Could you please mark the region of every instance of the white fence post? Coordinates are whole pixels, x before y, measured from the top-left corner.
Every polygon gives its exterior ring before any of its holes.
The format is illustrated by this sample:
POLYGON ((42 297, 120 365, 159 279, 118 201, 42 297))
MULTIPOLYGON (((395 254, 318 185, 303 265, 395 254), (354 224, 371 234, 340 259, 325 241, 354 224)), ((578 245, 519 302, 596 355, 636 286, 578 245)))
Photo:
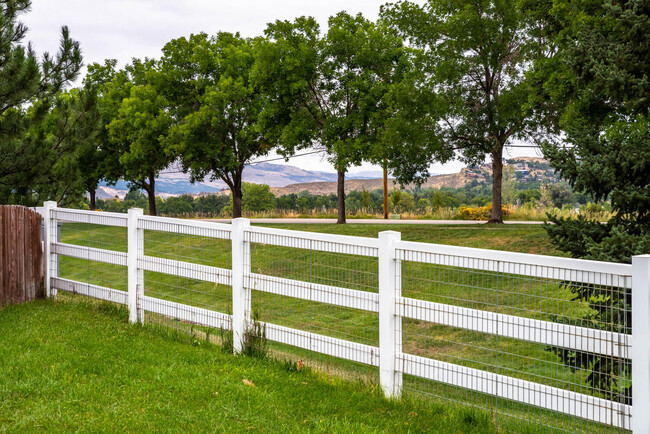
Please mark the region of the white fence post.
POLYGON ((52 285, 52 278, 58 276, 58 261, 56 261, 52 252, 52 242, 56 240, 57 228, 56 223, 56 219, 52 218, 52 210, 57 208, 57 202, 53 201, 46 201, 44 204, 44 217, 43 221, 44 227, 44 259, 45 265, 44 269, 45 287, 46 296, 50 298, 56 298, 57 294, 57 290, 52 285))
POLYGON ((401 321, 396 308, 396 298, 401 287, 397 282, 398 268, 394 243, 401 240, 401 233, 393 231, 384 231, 379 233, 379 267, 378 271, 379 283, 379 337, 380 359, 379 363, 380 373, 380 383, 386 397, 400 397, 402 390, 402 373, 396 370, 397 354, 401 352, 402 339, 401 332, 401 321))
POLYGON ((139 301, 144 292, 144 286, 143 270, 138 268, 138 251, 143 248, 143 230, 138 228, 138 218, 143 215, 143 210, 138 208, 132 208, 128 210, 127 231, 127 239, 128 245, 127 256, 128 278, 128 297, 129 319, 130 323, 140 322, 142 323, 144 319, 143 311, 140 305, 139 301))
POLYGON ((233 343, 233 352, 236 354, 242 352, 244 335, 250 315, 251 303, 251 296, 250 291, 244 287, 244 278, 245 274, 250 272, 250 243, 245 241, 244 236, 244 230, 250 226, 250 220, 243 218, 237 218, 232 220, 232 318, 233 343))
POLYGON ((632 257, 632 336, 631 340, 632 374, 632 429, 634 433, 650 433, 650 295, 650 255, 641 255, 632 257))

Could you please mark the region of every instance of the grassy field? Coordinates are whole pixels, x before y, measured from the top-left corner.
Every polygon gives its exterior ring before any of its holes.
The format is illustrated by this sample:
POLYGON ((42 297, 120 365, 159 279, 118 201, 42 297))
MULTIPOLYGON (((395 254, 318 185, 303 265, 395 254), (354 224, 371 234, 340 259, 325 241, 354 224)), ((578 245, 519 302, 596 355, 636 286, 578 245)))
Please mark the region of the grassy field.
MULTIPOLYGON (((574 320, 586 316, 588 309, 585 303, 570 301, 571 294, 556 281, 474 271, 402 261, 402 290, 404 296, 455 305, 549 320, 556 317, 574 320)), ((590 371, 565 367, 545 346, 428 323, 405 319, 403 323, 403 345, 406 352, 598 396, 605 395, 589 388, 585 380, 590 371)), ((378 231, 399 230, 404 240, 556 255, 542 227, 526 225, 493 226, 489 225, 454 226, 406 225, 267 225, 269 226, 376 238, 378 231)), ((250 261, 251 270, 257 273, 372 292, 377 292, 377 259, 258 244, 252 244, 250 261)), ((262 320, 285 326, 371 345, 378 346, 378 319, 377 314, 252 291, 252 308, 259 312, 262 320)), ((230 268, 230 241, 146 231, 144 250, 146 255, 221 267, 230 268)), ((231 309, 231 288, 226 286, 145 271, 145 295, 230 313, 231 309)), ((126 268, 61 256, 60 276, 126 290, 126 268)), ((126 229, 79 224, 63 224, 61 238, 63 242, 126 252, 126 229)), ((274 352, 282 357, 308 358, 310 365, 338 373, 353 372, 367 383, 376 383, 376 372, 348 362, 274 346, 274 352)), ((406 390, 421 391, 475 404, 494 411, 496 405, 493 399, 463 391, 441 390, 422 380, 406 379, 406 390)), ((535 418, 541 421, 571 431, 577 426, 572 421, 543 413, 535 418)), ((529 409, 501 404, 499 408, 515 417, 528 418, 529 409)), ((158 316, 148 316, 147 322, 169 322, 158 316)))
POLYGON ((525 253, 560 256, 564 255, 553 247, 544 229, 539 225, 488 225, 484 224, 468 225, 427 225, 383 224, 379 225, 365 224, 349 224, 345 225, 329 224, 307 224, 303 225, 295 224, 270 224, 264 226, 288 229, 377 238, 379 232, 389 230, 401 232, 403 240, 410 241, 423 242, 489 249, 504 250, 525 253))
POLYGON ((94 302, 77 296, 61 295, 58 302, 38 301, 25 305, 0 308, 0 432, 52 431, 117 432, 149 431, 188 432, 437 432, 445 433, 496 432, 488 414, 477 411, 410 400, 390 401, 383 398, 379 390, 359 383, 342 381, 303 369, 297 372, 294 365, 268 359, 262 360, 233 356, 210 344, 171 334, 158 327, 128 325, 126 310, 104 302, 94 302))

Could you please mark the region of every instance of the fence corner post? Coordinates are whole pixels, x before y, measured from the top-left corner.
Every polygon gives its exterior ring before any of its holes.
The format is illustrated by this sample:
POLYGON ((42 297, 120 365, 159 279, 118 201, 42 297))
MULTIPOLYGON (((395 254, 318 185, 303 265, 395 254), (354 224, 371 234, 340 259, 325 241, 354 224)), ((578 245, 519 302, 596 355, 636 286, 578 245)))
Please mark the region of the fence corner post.
POLYGON ((232 286, 232 321, 233 343, 233 352, 238 355, 243 349, 243 341, 246 328, 250 316, 251 304, 251 297, 250 290, 246 288, 244 284, 245 274, 250 273, 250 244, 245 241, 244 231, 250 226, 250 220, 245 218, 236 218, 232 220, 232 276, 231 280, 232 286))
POLYGON ((379 337, 380 359, 379 363, 380 373, 380 383, 386 397, 400 397, 402 392, 402 372, 397 370, 397 355, 401 353, 402 335, 401 318, 397 310, 396 303, 401 287, 397 280, 399 275, 399 264, 396 257, 396 250, 394 243, 401 240, 401 233, 393 231, 384 231, 379 233, 379 261, 378 265, 379 289, 379 337))
POLYGON ((143 283, 143 272, 138 266, 138 251, 143 248, 143 230, 138 228, 138 220, 143 214, 143 210, 139 208, 131 208, 128 210, 127 229, 127 241, 128 245, 127 250, 128 284, 128 298, 129 322, 133 323, 140 322, 142 323, 144 318, 143 310, 138 302, 144 292, 143 283))
POLYGON ((646 433, 650 432, 650 389, 650 255, 641 255, 632 257, 632 335, 631 339, 632 377, 632 432, 637 433, 646 433))
POLYGON ((54 256, 52 252, 52 242, 56 240, 57 229, 56 220, 52 218, 52 210, 57 208, 57 201, 45 201, 43 205, 44 210, 43 214, 44 242, 44 250, 43 254, 44 260, 44 267, 45 291, 46 297, 55 299, 57 295, 57 290, 52 285, 52 278, 58 276, 58 262, 54 260, 54 256))

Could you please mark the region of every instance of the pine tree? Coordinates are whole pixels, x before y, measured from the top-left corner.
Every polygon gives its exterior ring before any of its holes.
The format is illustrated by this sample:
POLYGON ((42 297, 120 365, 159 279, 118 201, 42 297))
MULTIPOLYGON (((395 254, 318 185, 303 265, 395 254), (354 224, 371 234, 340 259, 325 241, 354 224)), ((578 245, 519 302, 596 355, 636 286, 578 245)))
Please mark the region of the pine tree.
POLYGON ((18 21, 18 17, 29 9, 30 4, 29 0, 0 0, 0 82, 2 86, 0 92, 0 201, 23 201, 23 196, 31 197, 32 186, 48 181, 42 179, 42 175, 48 171, 48 167, 44 165, 52 150, 47 148, 47 143, 26 137, 28 131, 44 121, 56 96, 64 86, 76 78, 81 66, 82 58, 78 42, 71 40, 67 26, 62 28, 60 48, 54 57, 46 52, 40 61, 30 45, 26 46, 21 44, 27 32, 27 27, 18 21))
MULTIPOLYGON (((544 155, 576 191, 588 194, 597 200, 611 199, 614 216, 604 224, 581 216, 577 219, 549 218, 554 224, 545 227, 555 246, 575 257, 629 263, 632 256, 650 252, 650 101, 650 2, 642 0, 610 2, 550 0, 545 2, 531 2, 527 7, 541 45, 531 76, 531 83, 538 85, 531 99, 531 114, 540 126, 545 139, 543 145, 544 155)), ((631 366, 628 360, 600 356, 596 354, 553 348, 565 364, 573 367, 592 370, 587 380, 594 389, 611 391, 609 398, 631 403, 630 381, 619 381, 630 376, 631 366)), ((589 302, 593 323, 607 324, 608 329, 626 333, 631 325, 631 295, 628 289, 566 283, 577 300, 589 302)))

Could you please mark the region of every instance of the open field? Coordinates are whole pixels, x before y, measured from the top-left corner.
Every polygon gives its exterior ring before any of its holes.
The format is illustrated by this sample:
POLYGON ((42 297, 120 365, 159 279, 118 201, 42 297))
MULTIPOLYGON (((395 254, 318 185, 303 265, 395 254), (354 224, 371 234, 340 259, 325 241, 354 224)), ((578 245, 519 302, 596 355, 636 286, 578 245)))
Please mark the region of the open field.
MULTIPOLYGON (((556 281, 474 271, 402 261, 403 296, 448 304, 547 320, 553 317, 575 320, 587 316, 589 309, 585 303, 570 301, 571 294, 556 281)), ((567 368, 546 346, 418 321, 405 319, 403 323, 403 343, 405 352, 537 382, 596 396, 608 397, 586 385, 587 370, 567 368)), ((377 292, 377 259, 258 244, 251 246, 251 270, 255 273, 372 292, 377 292)), ((385 230, 399 230, 405 240, 544 254, 557 254, 550 244, 542 227, 527 225, 494 226, 490 225, 455 226, 403 225, 332 225, 324 224, 299 227, 303 230, 372 237, 385 230)), ((263 321, 374 346, 378 345, 378 314, 253 291, 252 306, 263 321)), ((144 254, 151 256, 230 268, 230 241, 151 231, 145 231, 144 254)), ((145 271, 145 295, 229 313, 231 309, 231 290, 228 286, 145 271)), ((126 291, 126 268, 66 257, 60 257, 60 276, 126 291)), ((126 252, 126 229, 67 223, 63 225, 61 236, 63 242, 126 252)), ((273 350, 277 356, 295 359, 300 357, 309 361, 309 365, 338 373, 352 372, 366 383, 375 384, 377 372, 372 369, 322 356, 275 346, 273 350)), ((405 390, 430 393, 461 401, 468 401, 488 410, 494 410, 495 399, 458 390, 444 390, 426 381, 406 377, 405 390)), ((534 410, 536 420, 571 431, 586 426, 574 421, 534 410)), ((507 411, 515 420, 530 418, 530 409, 512 404, 500 404, 499 411, 507 411)), ((148 315, 147 322, 167 322, 159 316, 148 315)), ((299 230, 295 224, 269 226, 299 230)), ((503 418, 498 425, 511 423, 511 419, 503 418)), ((215 330, 203 330, 214 336, 215 330)))

